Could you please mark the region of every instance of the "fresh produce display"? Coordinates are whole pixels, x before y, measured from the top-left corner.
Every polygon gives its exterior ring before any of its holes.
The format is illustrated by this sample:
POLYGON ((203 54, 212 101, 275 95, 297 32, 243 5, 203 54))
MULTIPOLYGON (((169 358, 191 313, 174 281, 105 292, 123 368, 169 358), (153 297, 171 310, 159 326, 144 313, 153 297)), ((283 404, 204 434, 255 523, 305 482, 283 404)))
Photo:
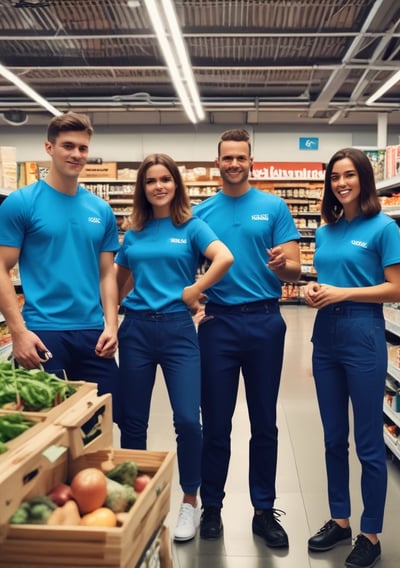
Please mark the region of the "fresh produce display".
POLYGON ((39 411, 48 410, 66 399, 76 392, 76 388, 67 381, 59 378, 54 374, 37 369, 29 370, 22 368, 15 368, 11 362, 2 362, 0 365, 0 407, 7 408, 14 408, 19 410, 34 411, 39 411))
POLYGON ((48 497, 54 501, 57 505, 61 507, 68 501, 72 500, 72 491, 70 486, 63 483, 59 483, 48 493, 48 497))
POLYGON ((116 513, 127 512, 136 501, 136 494, 134 488, 129 485, 119 483, 107 477, 106 479, 107 485, 107 495, 104 505, 116 513))
POLYGON ((57 484, 44 496, 39 496, 22 503, 10 520, 10 524, 46 524, 50 526, 62 525, 67 526, 114 527, 122 525, 126 520, 126 515, 136 501, 135 481, 142 477, 138 492, 146 487, 152 478, 146 474, 138 474, 138 466, 132 461, 126 461, 108 470, 106 474, 100 469, 93 467, 84 468, 76 473, 73 477, 70 484, 64 483, 57 484), (123 481, 119 482, 112 477, 117 477, 123 481))
POLYGON ((8 327, 6 323, 2 323, 1 325, 0 323, 0 346, 5 345, 11 342, 11 335, 9 332, 8 327))
POLYGON ((29 429, 36 424, 32 421, 25 418, 22 413, 11 413, 0 416, 0 454, 5 452, 7 450, 6 443, 12 440, 29 429))
POLYGON ((117 517, 113 511, 106 507, 101 507, 94 511, 85 515, 81 519, 80 524, 84 526, 96 526, 117 527, 117 517))
POLYGON ((68 500, 62 505, 53 510, 47 520, 47 525, 54 526, 62 525, 67 526, 76 526, 81 523, 81 519, 79 511, 78 506, 74 500, 68 500))
POLYGON ((130 461, 126 461, 116 466, 106 473, 107 477, 119 483, 128 485, 133 486, 133 485, 138 474, 138 468, 135 462, 130 461))
POLYGON ((102 506, 106 500, 107 494, 107 488, 106 477, 103 472, 99 469, 91 467, 83 469, 76 474, 73 478, 71 484, 72 497, 77 503, 81 514, 89 513, 102 506))
POLYGON ((10 524, 46 524, 48 519, 53 511, 56 510, 57 506, 51 499, 46 496, 38 496, 22 503, 21 505, 13 515, 10 520, 10 524))
POLYGON ((134 489, 136 492, 140 492, 144 490, 151 480, 150 476, 146 474, 141 474, 136 477, 134 484, 134 489))

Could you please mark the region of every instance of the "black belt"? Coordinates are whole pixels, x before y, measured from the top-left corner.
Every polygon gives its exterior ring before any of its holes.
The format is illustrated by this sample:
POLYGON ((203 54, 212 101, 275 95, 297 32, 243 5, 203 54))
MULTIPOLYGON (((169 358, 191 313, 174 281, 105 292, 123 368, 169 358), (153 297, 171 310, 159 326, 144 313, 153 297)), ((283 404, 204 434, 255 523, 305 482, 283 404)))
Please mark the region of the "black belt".
POLYGON ((230 305, 226 304, 220 304, 209 302, 206 305, 206 313, 216 313, 220 312, 229 313, 248 313, 267 312, 275 311, 279 309, 279 303, 278 299, 268 299, 259 301, 240 304, 234 304, 230 305))

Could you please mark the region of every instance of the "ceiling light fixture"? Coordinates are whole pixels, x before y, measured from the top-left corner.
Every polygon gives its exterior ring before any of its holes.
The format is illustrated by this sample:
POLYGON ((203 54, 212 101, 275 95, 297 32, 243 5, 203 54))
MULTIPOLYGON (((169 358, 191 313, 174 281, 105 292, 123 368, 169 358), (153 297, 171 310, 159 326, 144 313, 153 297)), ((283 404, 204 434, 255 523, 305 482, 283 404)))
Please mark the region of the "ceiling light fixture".
POLYGON ((191 122, 196 123, 200 120, 204 120, 205 114, 200 99, 184 41, 177 19, 174 3, 170 0, 144 0, 152 25, 157 36, 158 41, 169 70, 172 81, 186 113, 191 122), (168 29, 164 26, 165 21, 168 25, 168 29))
POLYGON ((373 104, 373 103, 390 89, 398 82, 400 81, 400 71, 398 71, 390 78, 372 95, 367 99, 366 104, 369 105, 373 104))
POLYGON ((1 115, 4 121, 8 124, 15 126, 20 126, 26 124, 28 120, 28 116, 26 112, 22 110, 16 109, 11 109, 3 112, 1 115))
POLYGON ((56 116, 63 114, 63 113, 50 104, 50 103, 29 86, 16 75, 8 69, 1 64, 0 65, 0 74, 19 88, 23 92, 29 97, 35 101, 42 106, 52 114, 56 116))
POLYGON ((328 123, 330 125, 331 125, 337 121, 342 115, 343 111, 342 110, 338 110, 329 118, 328 123))

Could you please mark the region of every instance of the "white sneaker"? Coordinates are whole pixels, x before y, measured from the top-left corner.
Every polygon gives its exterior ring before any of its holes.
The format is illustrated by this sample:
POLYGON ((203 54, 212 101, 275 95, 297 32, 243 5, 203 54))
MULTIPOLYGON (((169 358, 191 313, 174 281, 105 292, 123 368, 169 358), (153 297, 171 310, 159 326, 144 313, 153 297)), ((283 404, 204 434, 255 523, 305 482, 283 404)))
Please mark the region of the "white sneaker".
POLYGON ((190 540, 194 538, 199 524, 200 517, 198 508, 193 506, 188 503, 182 503, 180 509, 176 526, 173 537, 175 541, 185 541, 190 540))

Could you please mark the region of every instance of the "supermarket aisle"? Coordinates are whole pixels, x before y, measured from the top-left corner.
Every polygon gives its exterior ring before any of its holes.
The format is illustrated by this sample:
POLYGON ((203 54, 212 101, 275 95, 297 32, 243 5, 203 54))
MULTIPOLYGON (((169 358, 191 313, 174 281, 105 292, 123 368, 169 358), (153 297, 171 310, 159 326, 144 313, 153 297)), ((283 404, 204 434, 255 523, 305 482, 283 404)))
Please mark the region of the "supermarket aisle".
MULTIPOLYGON (((284 368, 278 409, 279 451, 276 507, 286 511, 283 524, 289 535, 290 547, 288 551, 273 550, 266 547, 262 539, 253 536, 251 529, 252 510, 248 495, 247 475, 248 463, 247 453, 249 433, 248 421, 243 389, 239 393, 232 435, 232 455, 223 511, 224 535, 220 541, 204 541, 197 536, 193 541, 173 545, 174 568, 309 568, 337 568, 342 566, 351 547, 344 546, 321 555, 307 553, 307 540, 330 516, 327 508, 322 436, 311 371, 311 345, 309 340, 315 311, 306 307, 284 306, 282 311, 288 327, 284 368)), ((383 555, 379 567, 386 568, 397 568, 400 564, 399 530, 400 476, 400 467, 388 460, 389 482, 384 533, 381 537, 383 555)), ((171 413, 162 377, 160 376, 154 394, 148 443, 148 449, 153 450, 175 449, 174 433, 172 427, 171 413)), ((352 521, 353 533, 357 535, 361 503, 359 492, 360 469, 352 447, 352 478, 353 516, 352 521)), ((167 522, 173 528, 179 507, 181 496, 176 474, 174 478, 170 513, 167 522)))

